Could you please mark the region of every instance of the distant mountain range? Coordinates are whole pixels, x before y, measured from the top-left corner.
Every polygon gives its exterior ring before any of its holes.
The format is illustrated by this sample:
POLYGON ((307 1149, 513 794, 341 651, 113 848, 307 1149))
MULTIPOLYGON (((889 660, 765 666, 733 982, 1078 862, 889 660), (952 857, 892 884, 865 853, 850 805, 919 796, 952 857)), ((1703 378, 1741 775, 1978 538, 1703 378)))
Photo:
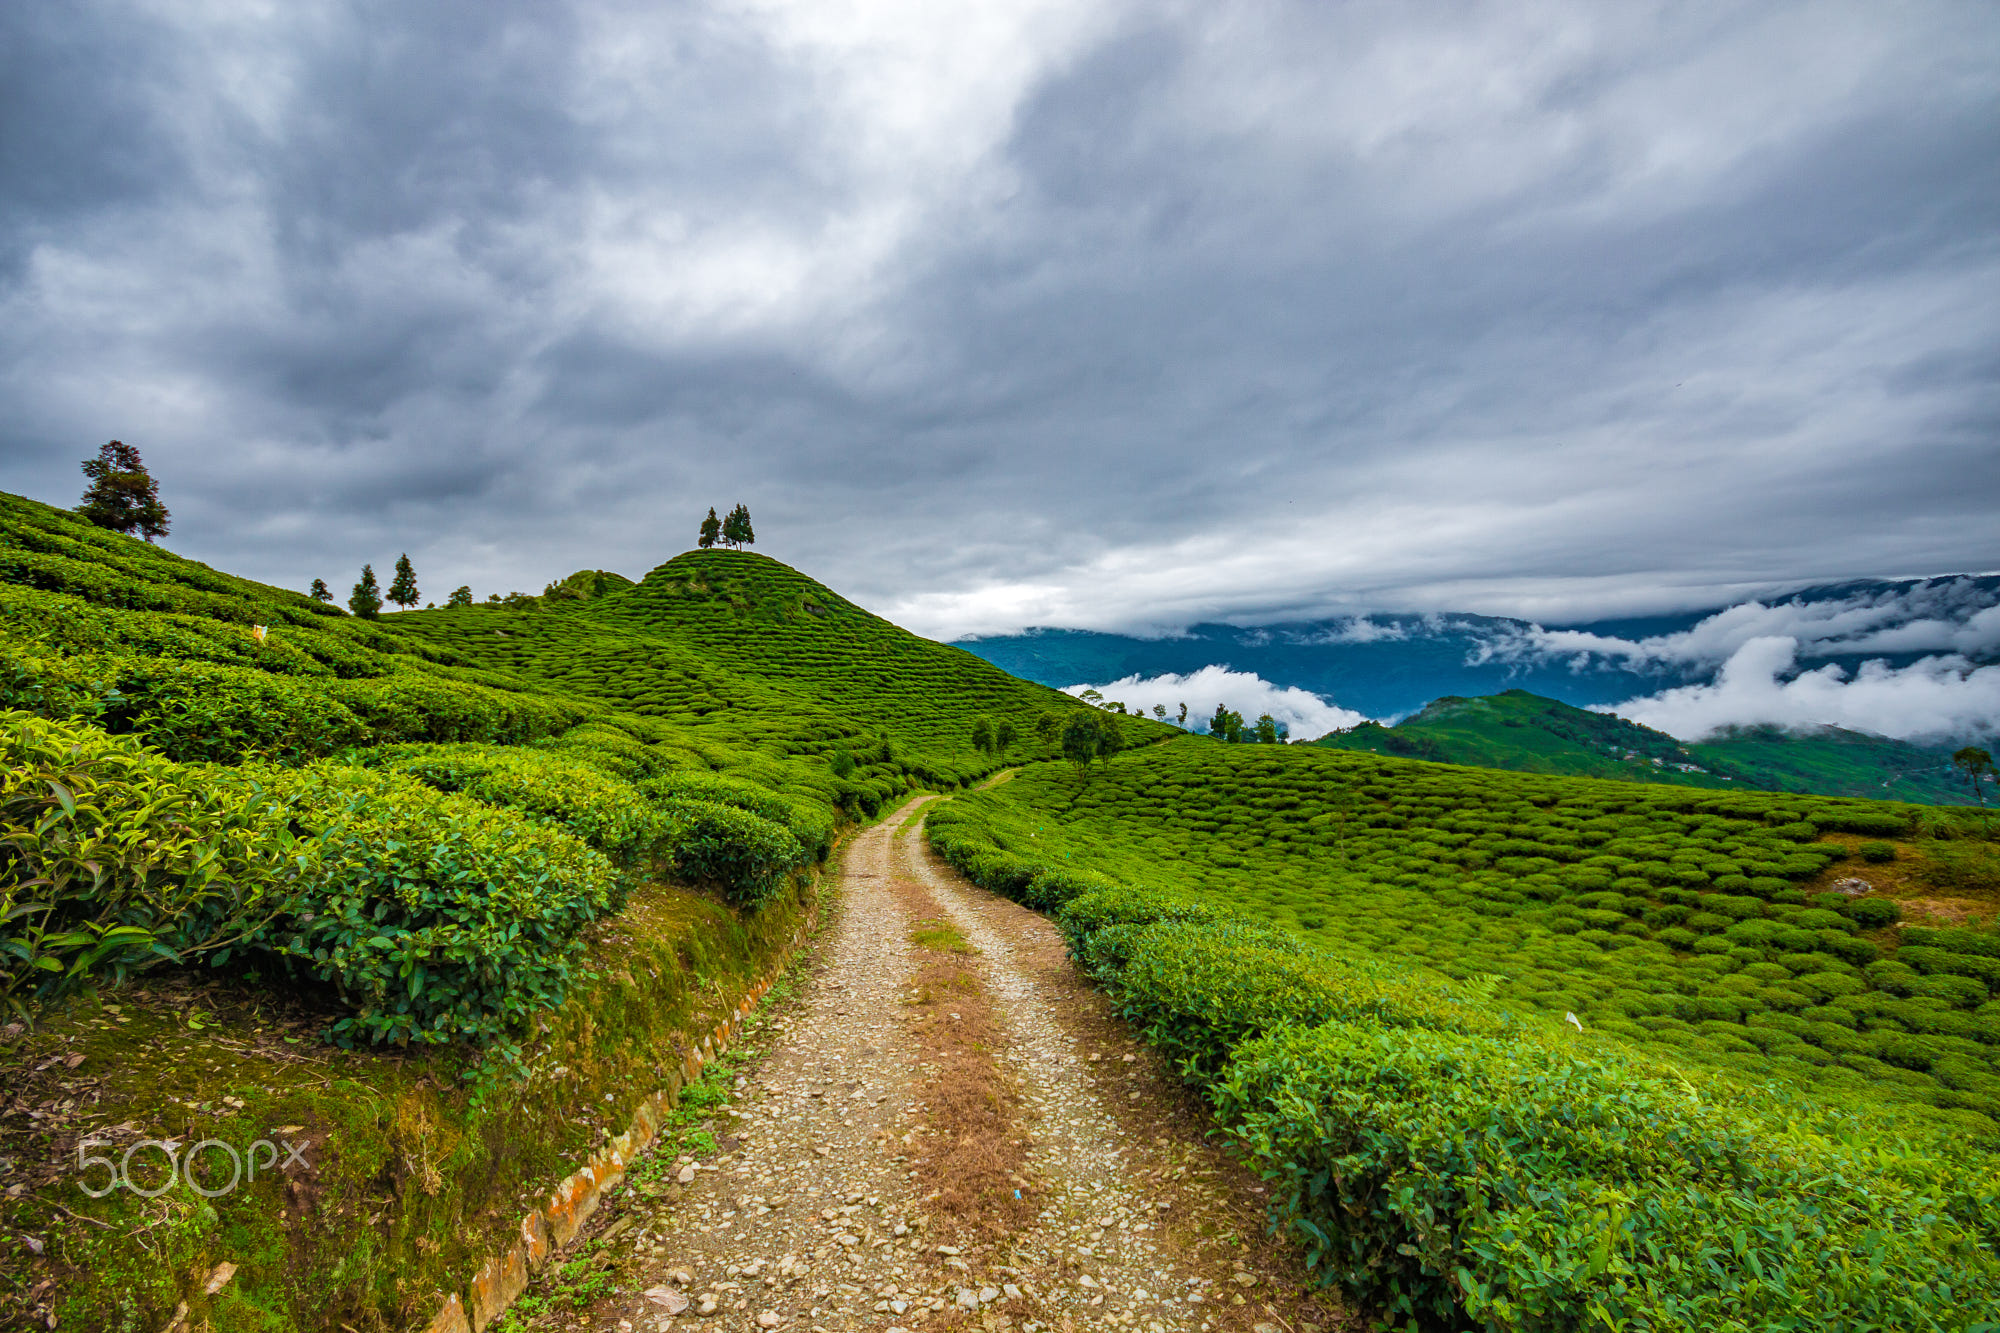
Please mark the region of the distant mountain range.
POLYGON ((1316 745, 1451 763, 1548 774, 1599 777, 1722 789, 1791 791, 1936 804, 1970 802, 1972 794, 1951 766, 1949 751, 1836 728, 1791 734, 1774 728, 1739 729, 1704 742, 1685 745, 1670 736, 1611 715, 1581 709, 1516 688, 1485 698, 1441 698, 1390 728, 1371 722, 1318 739, 1316 745))
MULTIPOLYGON (((2000 575, 1860 581, 1809 587, 1735 605, 1670 615, 1551 626, 1526 620, 1468 614, 1381 614, 1264 625, 1197 624, 1170 638, 1039 627, 1017 635, 965 639, 957 644, 1018 676, 1058 687, 1185 674, 1220 663, 1283 687, 1297 687, 1379 720, 1405 716, 1444 696, 1486 695, 1517 687, 1576 706, 1605 705, 1713 679, 1721 665, 1753 638, 1789 637, 1802 668, 1836 665, 1851 676, 1864 661, 1880 660, 1893 670, 1945 653, 1976 663, 2000 663, 2000 575)), ((1188 701, 1205 714, 1213 700, 1188 701)))

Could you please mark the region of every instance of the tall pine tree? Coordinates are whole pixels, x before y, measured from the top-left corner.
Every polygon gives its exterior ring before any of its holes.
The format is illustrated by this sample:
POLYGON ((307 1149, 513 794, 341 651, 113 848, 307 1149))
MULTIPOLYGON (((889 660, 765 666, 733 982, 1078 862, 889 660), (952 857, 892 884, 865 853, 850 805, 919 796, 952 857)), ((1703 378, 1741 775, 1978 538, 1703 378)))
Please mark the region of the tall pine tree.
POLYGON ((716 514, 714 507, 710 507, 706 517, 700 524, 698 542, 699 547, 704 550, 714 548, 722 531, 722 525, 716 514))
POLYGON ((406 610, 415 605, 421 600, 412 563, 405 552, 399 556, 395 569, 395 575, 386 598, 406 610))
POLYGON ((739 503, 731 512, 722 527, 723 538, 731 545, 739 548, 743 546, 754 544, 755 539, 747 506, 739 503))
POLYGON ((170 512, 158 498, 156 481, 149 475, 137 450, 114 439, 101 448, 97 457, 83 462, 80 468, 91 482, 76 511, 89 522, 101 527, 127 534, 137 533, 149 542, 169 532, 170 512))
POLYGON ((358 618, 371 619, 376 617, 383 603, 377 579, 371 564, 364 564, 360 580, 355 584, 348 600, 349 608, 358 618))

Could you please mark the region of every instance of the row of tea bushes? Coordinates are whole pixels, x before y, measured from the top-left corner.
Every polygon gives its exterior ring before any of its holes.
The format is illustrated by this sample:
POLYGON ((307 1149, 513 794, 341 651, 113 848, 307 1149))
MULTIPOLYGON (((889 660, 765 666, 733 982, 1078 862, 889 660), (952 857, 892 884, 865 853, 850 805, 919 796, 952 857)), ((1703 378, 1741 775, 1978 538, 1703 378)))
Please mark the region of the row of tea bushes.
POLYGON ((1993 1329, 2000 1302, 2000 1172, 1990 1156, 1967 1157, 1888 1115, 1786 1114, 1773 1089, 1673 1069, 1536 1016, 1512 1016, 1479 991, 1402 963, 1336 954, 1258 924, 1199 894, 1124 887, 997 848, 959 798, 930 816, 932 845, 985 886, 1051 908, 1076 960, 1106 988, 1118 1010, 1195 1082, 1273 1190, 1273 1226, 1303 1245, 1311 1268, 1400 1325, 1514 1330, 1732 1328, 1993 1329))
POLYGON ((329 987, 351 1011, 333 1026, 342 1041, 496 1041, 533 1009, 561 1002, 586 924, 619 909, 640 877, 662 867, 747 909, 765 903, 827 847, 825 817, 742 778, 714 778, 702 797, 653 795, 558 750, 478 745, 403 746, 364 750, 298 767, 182 765, 135 740, 17 712, 1 714, 0 960, 6 996, 23 1003, 165 961, 288 973, 329 987), (741 805, 786 812, 815 839, 810 851, 789 828, 741 805))
POLYGON ((1897 874, 1915 874, 1954 848, 1972 865, 1992 828, 1962 815, 1953 829, 1914 824, 1909 807, 1844 800, 1711 792, 1446 766, 1297 747, 1227 747, 1192 738, 1122 757, 1086 778, 1058 765, 1032 765, 1006 784, 958 798, 932 822, 941 837, 959 822, 978 830, 981 881, 1021 880, 1038 863, 1189 891, 1221 908, 1353 955, 1408 957, 1458 979, 1492 978, 1496 1003, 1580 1020, 1662 1054, 1795 1081, 1824 1100, 1921 1102, 1942 1122, 1981 1136, 2000 1137, 2000 1002, 1990 948, 2000 937, 1984 926, 1934 937, 1900 929, 1897 898, 1829 892, 1830 880, 1884 872, 1844 859, 1854 842, 1896 830, 1897 874))

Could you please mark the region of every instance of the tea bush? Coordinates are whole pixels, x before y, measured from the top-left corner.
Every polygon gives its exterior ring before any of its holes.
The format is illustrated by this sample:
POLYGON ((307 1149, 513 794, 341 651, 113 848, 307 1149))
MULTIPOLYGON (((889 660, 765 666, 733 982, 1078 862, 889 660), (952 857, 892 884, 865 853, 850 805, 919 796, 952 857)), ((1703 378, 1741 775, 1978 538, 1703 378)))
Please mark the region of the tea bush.
POLYGON ((686 769, 671 772, 643 783, 642 790, 660 800, 706 802, 734 806, 788 829, 810 860, 822 860, 830 849, 835 827, 824 805, 785 796, 749 779, 702 770, 686 769))
POLYGON ((809 864, 810 856, 791 832, 780 824, 736 807, 706 800, 672 799, 660 807, 675 826, 672 854, 678 874, 691 881, 715 887, 735 906, 754 908, 778 895, 788 874, 809 864))
POLYGON ((556 752, 487 744, 390 746, 356 753, 355 763, 407 775, 443 792, 461 792, 484 802, 548 818, 589 843, 625 870, 641 870, 670 847, 674 830, 669 821, 630 784, 556 752))
POLYGON ((59 993, 100 977, 114 978, 163 961, 192 962, 212 956, 218 961, 279 911, 313 859, 293 842, 284 808, 226 773, 180 766, 126 738, 113 738, 89 726, 52 722, 17 711, 0 714, 0 995, 59 993))
POLYGON ((254 945, 285 968, 330 985, 354 1012, 332 1025, 337 1040, 397 1043, 492 1042, 542 1007, 560 1004, 581 951, 581 929, 615 907, 619 877, 607 857, 550 822, 431 788, 411 777, 320 760, 302 769, 250 768, 245 776, 283 800, 314 844, 314 869, 282 914, 254 936, 254 945))

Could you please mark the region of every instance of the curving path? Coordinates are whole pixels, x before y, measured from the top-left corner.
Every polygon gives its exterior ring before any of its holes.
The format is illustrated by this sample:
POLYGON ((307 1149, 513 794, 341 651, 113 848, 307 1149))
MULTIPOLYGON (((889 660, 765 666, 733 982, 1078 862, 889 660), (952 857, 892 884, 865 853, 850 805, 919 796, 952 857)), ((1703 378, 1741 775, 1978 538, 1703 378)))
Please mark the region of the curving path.
POLYGON ((838 893, 798 996, 768 1018, 768 1052, 738 1081, 733 1103, 714 1117, 715 1155, 667 1163, 663 1191, 623 1190, 592 1226, 615 1261, 615 1288, 584 1310, 508 1315, 506 1328, 872 1330, 1256 1330, 1260 1333, 1316 1333, 1345 1323, 1337 1304, 1304 1294, 1296 1255, 1264 1239, 1259 1185, 1203 1139, 1199 1112, 1071 969, 1054 928, 1040 916, 970 885, 929 853, 917 818, 924 796, 851 840, 838 871, 838 893), (978 951, 975 966, 1006 1042, 995 1058, 1018 1081, 1030 1151, 1022 1176, 1034 1217, 1000 1242, 954 1244, 919 1196, 913 1161, 930 1126, 923 1098, 924 1055, 905 1016, 906 983, 923 959, 909 939, 914 907, 935 905, 978 951))

